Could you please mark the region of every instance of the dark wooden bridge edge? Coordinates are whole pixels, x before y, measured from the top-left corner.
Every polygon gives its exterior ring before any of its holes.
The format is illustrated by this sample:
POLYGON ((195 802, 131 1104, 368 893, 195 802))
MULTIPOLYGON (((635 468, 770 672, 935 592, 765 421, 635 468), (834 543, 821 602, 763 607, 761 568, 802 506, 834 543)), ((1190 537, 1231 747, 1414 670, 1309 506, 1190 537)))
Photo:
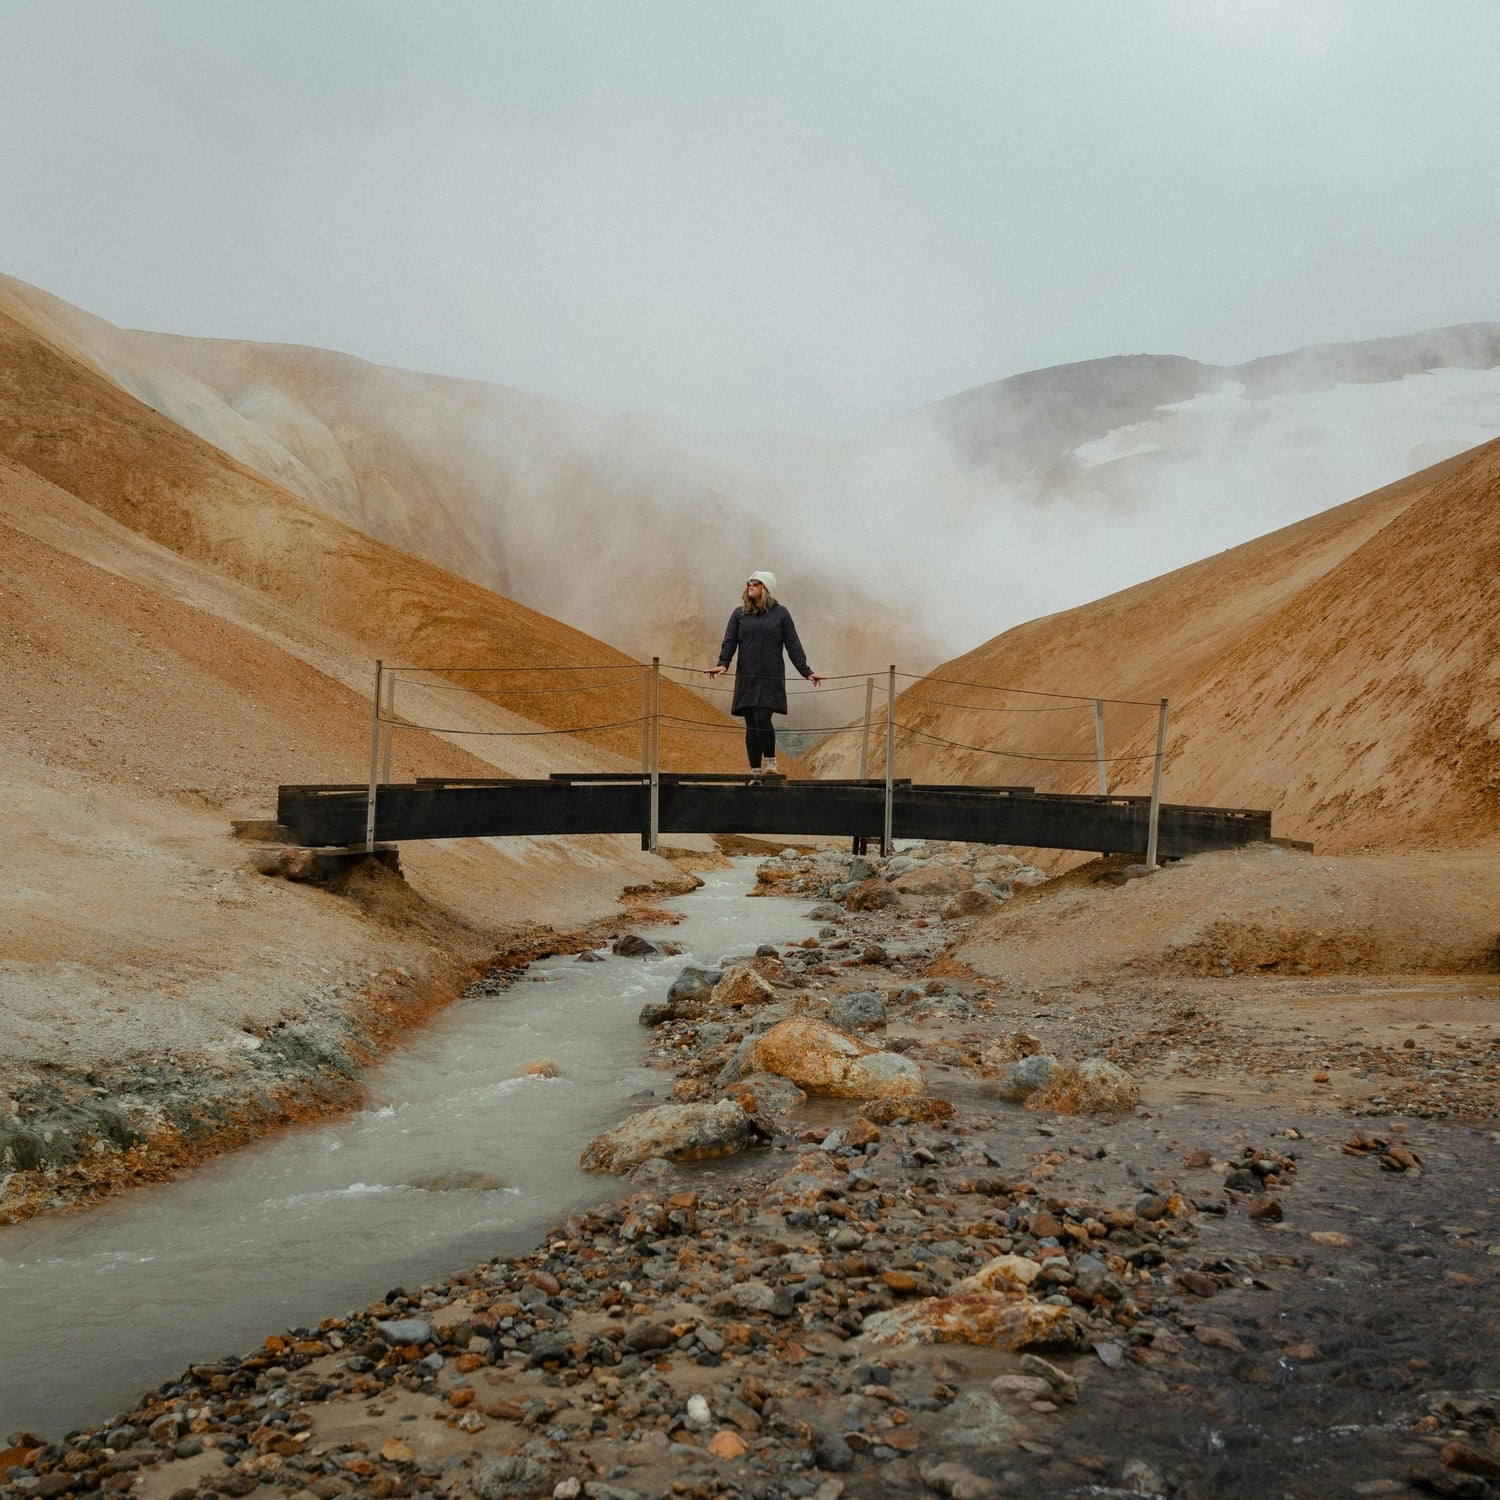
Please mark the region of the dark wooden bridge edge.
MULTIPOLYGON (((516 835, 640 834, 649 822, 649 791, 644 779, 600 777, 473 782, 426 781, 382 785, 377 794, 375 836, 377 841, 516 835)), ((893 788, 892 836, 1145 855, 1149 831, 1149 798, 1039 793, 1029 789, 899 783, 893 788)), ((880 838, 884 820, 883 782, 817 781, 748 784, 744 777, 661 777, 658 792, 659 833, 723 833, 880 838)), ((328 847, 363 844, 366 831, 366 786, 280 786, 276 818, 296 845, 328 847)), ((1269 811, 1163 804, 1159 810, 1158 858, 1173 858, 1267 841, 1272 837, 1269 811)))

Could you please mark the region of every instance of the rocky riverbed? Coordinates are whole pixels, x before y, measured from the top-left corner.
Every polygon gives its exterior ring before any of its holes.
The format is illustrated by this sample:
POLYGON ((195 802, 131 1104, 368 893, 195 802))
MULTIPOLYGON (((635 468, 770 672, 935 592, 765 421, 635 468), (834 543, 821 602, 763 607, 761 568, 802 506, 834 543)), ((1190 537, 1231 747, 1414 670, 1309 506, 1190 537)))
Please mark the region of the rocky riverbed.
POLYGON ((1228 991, 1172 980, 1111 990, 1013 989, 953 962, 950 941, 1034 879, 1017 860, 931 845, 884 864, 832 853, 788 855, 762 866, 764 888, 805 894, 822 925, 806 945, 765 949, 739 968, 688 971, 642 1013, 665 1081, 653 1100, 584 1153, 621 1191, 553 1228, 532 1253, 493 1259, 311 1326, 274 1332, 258 1350, 190 1368, 92 1432, 10 1434, 4 1495, 127 1493, 157 1500, 228 1494, 526 1497, 1020 1495, 1486 1495, 1500 1483, 1496 1169, 1489 1035, 1472 1019, 1390 1048, 1246 1020, 1228 991), (1306 1068, 1306 1089, 1264 1093, 1260 1082, 1306 1068), (1394 1113, 1399 1088, 1431 1108, 1394 1113))

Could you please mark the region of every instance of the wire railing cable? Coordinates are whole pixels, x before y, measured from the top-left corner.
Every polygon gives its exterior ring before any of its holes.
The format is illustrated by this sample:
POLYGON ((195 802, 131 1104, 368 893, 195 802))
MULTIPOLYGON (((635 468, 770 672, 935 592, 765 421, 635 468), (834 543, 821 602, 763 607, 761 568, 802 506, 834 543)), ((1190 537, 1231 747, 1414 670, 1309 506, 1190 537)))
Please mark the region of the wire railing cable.
MULTIPOLYGON (((407 729, 437 734, 497 738, 522 737, 539 737, 582 734, 638 726, 642 723, 642 717, 638 715, 634 718, 614 722, 544 730, 514 731, 470 729, 447 726, 438 726, 415 723, 404 720, 381 718, 380 722, 394 728, 407 729)), ((740 732, 733 726, 724 726, 736 732, 740 732)))
MULTIPOLYGON (((970 745, 926 733, 897 721, 896 737, 913 742, 925 742, 975 753, 1027 760, 1071 764, 1096 764, 1100 758, 1095 755, 1061 755, 1038 751, 1000 749, 970 745)), ((1154 752, 1142 754, 1103 757, 1106 763, 1135 762, 1154 759, 1154 752)))
POLYGON ((981 691, 1070 700, 1082 704, 1101 703, 1148 708, 1157 708, 1160 701, 1133 700, 1093 694, 1062 693, 1008 686, 970 682, 927 675, 898 672, 895 677, 910 681, 968 688, 981 691))

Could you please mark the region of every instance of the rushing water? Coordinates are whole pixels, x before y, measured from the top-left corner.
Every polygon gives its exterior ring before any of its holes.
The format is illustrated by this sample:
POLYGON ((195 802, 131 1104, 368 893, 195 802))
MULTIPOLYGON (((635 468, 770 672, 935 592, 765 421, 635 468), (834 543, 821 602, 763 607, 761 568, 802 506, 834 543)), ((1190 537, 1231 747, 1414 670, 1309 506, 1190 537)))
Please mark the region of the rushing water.
POLYGON ((226 1157, 166 1185, 142 1189, 83 1214, 38 1220, 0 1231, 0 1435, 28 1425, 51 1435, 111 1416, 147 1385, 168 1378, 188 1363, 248 1348, 267 1334, 366 1302, 396 1284, 413 1285, 526 1243, 562 1212, 605 1195, 608 1185, 581 1172, 577 1160, 584 1141, 619 1118, 630 1095, 663 1087, 663 1074, 643 1067, 647 1037, 635 1020, 643 1001, 660 996, 685 963, 748 953, 758 944, 800 938, 812 930, 801 901, 743 899, 753 883, 753 860, 708 875, 702 890, 666 903, 684 917, 667 935, 686 950, 682 956, 587 963, 564 957, 536 964, 507 992, 457 1003, 371 1076, 366 1109, 327 1124, 289 1133, 226 1157), (504 1190, 431 1192, 408 1184, 415 1178, 468 1170, 501 1179, 504 1190), (559 1064, 558 1078, 517 1077, 521 1066, 543 1056, 559 1064))

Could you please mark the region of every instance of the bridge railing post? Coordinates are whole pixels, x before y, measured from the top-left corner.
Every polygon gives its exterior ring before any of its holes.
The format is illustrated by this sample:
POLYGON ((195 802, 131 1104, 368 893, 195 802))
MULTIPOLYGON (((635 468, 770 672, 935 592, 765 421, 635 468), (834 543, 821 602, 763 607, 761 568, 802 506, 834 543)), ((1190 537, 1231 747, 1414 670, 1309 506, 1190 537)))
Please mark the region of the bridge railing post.
POLYGON ((1160 703, 1157 742, 1154 763, 1153 785, 1151 796, 1146 864, 1149 869, 1157 869, 1158 832, 1165 743, 1169 699, 1161 698, 1160 703))
POLYGON ((397 675, 394 670, 386 675, 384 742, 382 761, 381 784, 389 784, 395 725, 394 710, 397 675))
POLYGON ((649 827, 648 832, 649 852, 658 853, 659 829, 660 751, 660 657, 652 657, 651 682, 649 804, 649 827))
POLYGON ((1108 780, 1105 743, 1104 707, 1102 699, 1094 699, 1094 714, 1098 792, 1101 797, 1108 796, 1108 780))
POLYGON ((641 768, 643 777, 648 776, 650 769, 651 703, 651 672, 647 669, 642 669, 641 768))
POLYGON ((370 768, 366 806, 365 847, 367 852, 373 853, 375 841, 377 791, 379 774, 382 726, 381 705, 384 672, 383 661, 377 659, 374 690, 372 698, 372 723, 370 768))
MULTIPOLYGON (((873 677, 866 679, 863 721, 860 742, 858 764, 858 779, 862 782, 868 779, 869 746, 872 724, 874 681, 873 677)), ((866 853, 867 835, 856 833, 852 840, 852 852, 858 856, 866 853)))
POLYGON ((888 670, 887 713, 887 734, 882 851, 882 856, 889 856, 892 851, 893 833, 893 804, 895 737, 895 687, 896 669, 893 663, 888 670))
POLYGON ((858 777, 862 781, 868 778, 869 747, 872 724, 874 681, 872 677, 867 679, 865 689, 864 713, 860 745, 858 767, 858 777))

